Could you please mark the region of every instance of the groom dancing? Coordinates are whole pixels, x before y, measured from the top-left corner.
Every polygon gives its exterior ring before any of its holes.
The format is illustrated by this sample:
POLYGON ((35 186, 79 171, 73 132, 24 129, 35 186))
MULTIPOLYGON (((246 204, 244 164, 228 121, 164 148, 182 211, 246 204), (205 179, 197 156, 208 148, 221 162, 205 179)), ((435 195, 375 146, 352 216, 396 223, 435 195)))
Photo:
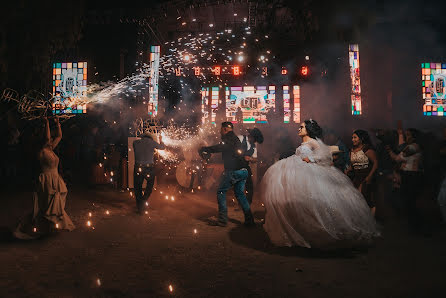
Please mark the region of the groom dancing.
POLYGON ((218 220, 209 222, 210 225, 226 227, 228 219, 227 213, 226 192, 232 187, 234 187, 234 193, 242 208, 245 218, 245 226, 254 226, 254 220, 251 211, 250 206, 244 193, 246 180, 248 177, 248 171, 244 166, 244 161, 242 145, 239 139, 233 132, 233 124, 230 122, 223 122, 221 125, 221 134, 222 142, 216 145, 207 147, 202 147, 199 151, 200 155, 202 156, 207 153, 215 153, 222 152, 222 156, 224 163, 224 171, 221 177, 220 184, 217 191, 218 211, 218 220))

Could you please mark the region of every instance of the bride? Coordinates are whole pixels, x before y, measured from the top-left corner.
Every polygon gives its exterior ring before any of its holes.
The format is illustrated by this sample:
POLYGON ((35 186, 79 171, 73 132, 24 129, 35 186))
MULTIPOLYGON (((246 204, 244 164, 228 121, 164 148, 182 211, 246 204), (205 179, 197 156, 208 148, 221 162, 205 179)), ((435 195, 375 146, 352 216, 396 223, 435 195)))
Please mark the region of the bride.
POLYGON ((300 246, 310 248, 335 248, 369 244, 379 233, 376 227, 376 223, 362 194, 354 187, 349 178, 332 165, 332 156, 328 146, 319 139, 322 135, 322 130, 316 121, 310 119, 303 122, 299 128, 298 134, 302 139, 302 143, 293 156, 280 160, 267 170, 262 181, 266 215, 264 228, 273 244, 280 246, 300 246))

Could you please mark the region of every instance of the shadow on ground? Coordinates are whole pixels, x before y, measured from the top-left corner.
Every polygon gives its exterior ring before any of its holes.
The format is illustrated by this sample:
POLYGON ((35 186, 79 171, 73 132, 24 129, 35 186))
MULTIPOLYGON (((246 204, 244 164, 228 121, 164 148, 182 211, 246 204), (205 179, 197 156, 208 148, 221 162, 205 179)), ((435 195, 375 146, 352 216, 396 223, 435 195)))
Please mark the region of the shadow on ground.
POLYGON ((262 226, 259 225, 252 228, 248 228, 241 226, 236 227, 229 231, 229 237, 233 242, 243 246, 270 254, 288 257, 322 258, 353 258, 359 253, 363 253, 367 252, 367 248, 355 249, 344 249, 322 250, 311 248, 312 249, 301 247, 278 247, 272 244, 267 234, 264 230, 262 226))
POLYGON ((0 244, 3 243, 10 243, 15 241, 15 238, 14 238, 12 233, 9 227, 1 226, 0 229, 0 244))

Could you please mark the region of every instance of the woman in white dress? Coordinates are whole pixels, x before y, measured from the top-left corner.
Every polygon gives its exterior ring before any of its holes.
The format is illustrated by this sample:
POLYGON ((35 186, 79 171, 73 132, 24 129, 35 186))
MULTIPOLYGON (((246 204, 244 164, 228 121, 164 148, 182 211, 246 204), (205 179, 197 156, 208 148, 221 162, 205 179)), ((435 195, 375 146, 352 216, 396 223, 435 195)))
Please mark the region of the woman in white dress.
POLYGON ((266 215, 264 228, 273 244, 280 246, 300 246, 310 248, 321 248, 325 249, 356 246, 369 244, 375 237, 379 236, 375 221, 363 196, 353 185, 349 178, 332 165, 332 156, 328 146, 321 141, 322 130, 316 121, 310 119, 302 123, 299 129, 299 135, 302 139, 302 144, 297 149, 295 155, 279 161, 268 169, 262 181, 266 215))
POLYGON ((55 119, 57 130, 55 138, 51 138, 51 134, 48 119, 45 117, 45 135, 43 145, 38 153, 38 157, 41 169, 33 196, 33 211, 20 222, 14 233, 15 237, 21 239, 36 239, 57 229, 73 230, 75 227, 71 220, 65 211, 65 207, 67 192, 67 188, 62 178, 58 172, 58 167, 59 159, 53 150, 58 144, 62 137, 61 127, 57 117, 55 119))

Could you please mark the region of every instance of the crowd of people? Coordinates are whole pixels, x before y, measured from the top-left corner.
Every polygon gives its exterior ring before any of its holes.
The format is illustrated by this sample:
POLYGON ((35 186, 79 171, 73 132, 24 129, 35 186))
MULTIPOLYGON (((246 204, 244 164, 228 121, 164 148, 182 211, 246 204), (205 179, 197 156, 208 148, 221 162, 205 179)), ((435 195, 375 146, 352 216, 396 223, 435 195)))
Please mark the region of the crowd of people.
MULTIPOLYGON (((432 217, 427 217, 423 209, 426 205, 436 201, 438 213, 446 222, 446 128, 441 142, 431 135, 411 128, 403 130, 399 124, 397 130, 377 130, 375 136, 377 141, 375 145, 367 130, 357 129, 351 135, 352 148, 348 148, 339 136, 332 129, 323 133, 316 121, 310 119, 302 123, 296 133, 303 140, 297 150, 286 130, 280 128, 275 136, 278 147, 274 162, 270 162, 255 197, 264 201, 266 209, 265 228, 274 244, 281 245, 296 245, 308 247, 320 247, 335 246, 341 243, 368 243, 380 234, 374 219, 382 220, 386 217, 385 213, 389 208, 397 214, 406 214, 411 231, 423 234, 431 229, 432 217)), ((76 161, 80 160, 94 168, 103 160, 105 151, 110 157, 106 163, 119 176, 119 164, 128 152, 126 146, 104 146, 104 137, 97 126, 90 127, 87 132, 76 126, 72 127, 76 132, 62 144, 61 151, 56 149, 62 135, 60 124, 56 116, 52 132, 47 118, 42 134, 37 126, 32 135, 33 144, 40 143, 37 158, 29 161, 30 176, 34 178, 34 211, 21 221, 15 232, 15 236, 22 239, 35 238, 56 228, 72 230, 74 226, 64 209, 67 191, 64 179, 72 180, 76 161), (61 177, 58 151, 64 163, 61 177)), ((217 190, 218 216, 209 221, 210 225, 226 226, 228 219, 226 201, 226 193, 231 187, 244 213, 246 226, 256 226, 251 210, 255 185, 250 165, 263 157, 257 146, 265 140, 259 128, 249 129, 245 135, 235 135, 232 122, 223 122, 221 128, 222 142, 213 146, 204 147, 199 151, 202 156, 221 152, 225 169, 217 190)), ((164 144, 152 136, 147 135, 133 144, 135 155, 135 192, 137 212, 142 214, 150 196, 156 174, 154 163, 155 149, 163 150, 164 144), (147 181, 146 190, 142 189, 143 180, 147 181)), ((8 134, 6 150, 13 156, 18 154, 21 134, 13 124, 8 134)), ((5 159, 2 175, 17 175, 18 167, 9 159, 5 159)), ((22 146, 25 151, 35 146, 22 146)), ((24 155, 35 157, 35 153, 24 155)))
MULTIPOLYGON (((393 201, 388 198, 398 198, 402 203, 397 210, 407 214, 408 224, 411 232, 427 236, 431 227, 422 213, 423 205, 436 202, 444 215, 445 157, 445 141, 432 145, 433 139, 424 139, 424 145, 421 145, 423 138, 418 130, 411 128, 404 131, 399 127, 396 132, 380 130, 376 132, 378 143, 375 148, 367 131, 359 129, 352 133, 352 146, 349 150, 334 133, 329 131, 324 139, 326 143, 322 141, 322 130, 316 121, 310 119, 301 124, 298 134, 302 139, 301 146, 292 154, 286 150, 279 152, 279 159, 269 167, 262 179, 261 199, 265 204, 266 210, 265 229, 268 233, 272 242, 278 245, 314 247, 323 248, 355 243, 362 244, 369 243, 380 234, 376 226, 375 217, 377 209, 383 220, 381 208, 393 201), (440 185, 443 180, 443 188, 440 192, 440 185), (429 155, 428 159, 422 156, 429 155)), ((223 122, 221 127, 222 143, 209 147, 202 147, 200 154, 222 152, 225 168, 217 193, 219 211, 218 218, 211 220, 210 224, 225 227, 227 222, 226 191, 232 186, 245 215, 245 225, 252 226, 252 216, 243 189, 248 167, 242 162, 246 151, 234 135, 232 122, 223 122)), ((286 148, 289 142, 284 142, 286 148)))

